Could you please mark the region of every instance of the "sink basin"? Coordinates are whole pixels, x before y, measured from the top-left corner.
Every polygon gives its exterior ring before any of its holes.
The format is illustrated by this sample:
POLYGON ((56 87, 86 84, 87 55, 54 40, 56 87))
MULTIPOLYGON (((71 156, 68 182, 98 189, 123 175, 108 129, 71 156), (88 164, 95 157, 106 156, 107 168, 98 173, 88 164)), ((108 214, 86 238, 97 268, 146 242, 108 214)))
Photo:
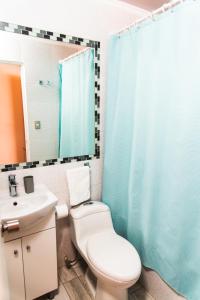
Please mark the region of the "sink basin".
POLYGON ((1 224, 8 222, 6 221, 18 220, 20 229, 31 226, 35 224, 52 211, 57 203, 57 199, 55 195, 47 189, 47 187, 43 185, 39 185, 41 186, 37 186, 34 193, 26 194, 21 195, 16 197, 5 196, 5 194, 0 193, 0 220, 1 224))

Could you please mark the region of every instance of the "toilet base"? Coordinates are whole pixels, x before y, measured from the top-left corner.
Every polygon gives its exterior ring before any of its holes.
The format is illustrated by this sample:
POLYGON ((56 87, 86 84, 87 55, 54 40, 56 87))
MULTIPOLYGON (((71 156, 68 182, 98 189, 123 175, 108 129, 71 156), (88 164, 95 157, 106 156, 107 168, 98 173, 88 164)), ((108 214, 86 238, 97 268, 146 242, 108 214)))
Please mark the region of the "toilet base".
POLYGON ((108 284, 99 280, 97 280, 97 286, 96 291, 95 300, 128 300, 128 289, 121 289, 116 286, 111 286, 108 284))

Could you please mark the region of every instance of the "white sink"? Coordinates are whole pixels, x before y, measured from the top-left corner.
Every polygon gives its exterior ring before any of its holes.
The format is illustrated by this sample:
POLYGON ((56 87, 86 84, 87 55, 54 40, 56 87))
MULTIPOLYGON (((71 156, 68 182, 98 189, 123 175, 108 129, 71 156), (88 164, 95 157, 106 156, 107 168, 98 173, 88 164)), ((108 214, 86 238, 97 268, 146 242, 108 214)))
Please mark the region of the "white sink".
POLYGON ((39 185, 35 187, 35 192, 28 194, 23 193, 23 194, 16 197, 10 197, 4 193, 0 193, 0 221, 2 225, 8 221, 12 221, 15 220, 19 221, 19 225, 20 229, 27 227, 32 226, 37 223, 51 211, 52 211, 57 203, 57 198, 53 193, 49 191, 47 187, 43 185, 39 185))

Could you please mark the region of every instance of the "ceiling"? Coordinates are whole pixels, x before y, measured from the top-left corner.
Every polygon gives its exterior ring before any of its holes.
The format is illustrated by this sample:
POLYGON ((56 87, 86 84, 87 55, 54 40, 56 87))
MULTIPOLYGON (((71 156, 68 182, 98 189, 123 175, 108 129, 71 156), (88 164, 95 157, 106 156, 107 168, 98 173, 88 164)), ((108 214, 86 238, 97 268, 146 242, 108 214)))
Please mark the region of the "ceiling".
POLYGON ((165 3, 169 2, 169 0, 120 0, 122 1, 139 7, 147 10, 154 10, 158 8, 164 4, 165 3))

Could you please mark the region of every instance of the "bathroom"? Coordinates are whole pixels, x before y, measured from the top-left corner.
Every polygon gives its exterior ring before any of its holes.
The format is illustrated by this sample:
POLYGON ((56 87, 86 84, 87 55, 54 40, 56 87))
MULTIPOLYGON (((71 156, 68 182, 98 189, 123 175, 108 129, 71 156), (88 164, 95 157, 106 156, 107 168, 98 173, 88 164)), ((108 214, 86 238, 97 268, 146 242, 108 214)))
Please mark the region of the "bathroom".
POLYGON ((1 2, 0 19, 0 218, 1 229, 0 250, 0 300, 30 300, 34 299, 77 300, 127 300, 200 300, 199 242, 199 165, 200 91, 198 79, 200 74, 200 45, 198 41, 200 26, 200 0, 82 0, 34 1, 17 0, 1 2))

